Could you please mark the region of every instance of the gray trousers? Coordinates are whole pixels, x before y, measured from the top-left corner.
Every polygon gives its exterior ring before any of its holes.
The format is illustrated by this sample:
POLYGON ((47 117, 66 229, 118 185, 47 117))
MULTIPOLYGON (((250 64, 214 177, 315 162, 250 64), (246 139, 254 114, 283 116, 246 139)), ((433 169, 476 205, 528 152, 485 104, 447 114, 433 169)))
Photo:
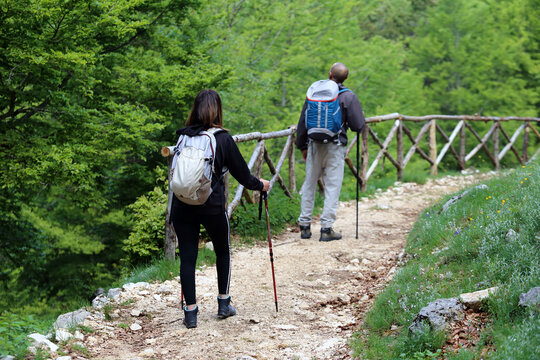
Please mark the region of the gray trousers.
POLYGON ((317 181, 322 175, 325 186, 324 201, 324 206, 321 218, 321 228, 328 228, 332 226, 336 219, 337 208, 344 174, 344 161, 346 153, 346 147, 340 144, 332 143, 325 144, 317 142, 310 141, 308 147, 306 163, 306 175, 302 190, 301 213, 298 219, 299 224, 303 226, 310 225, 312 221, 312 216, 314 205, 315 193, 317 185, 317 181))

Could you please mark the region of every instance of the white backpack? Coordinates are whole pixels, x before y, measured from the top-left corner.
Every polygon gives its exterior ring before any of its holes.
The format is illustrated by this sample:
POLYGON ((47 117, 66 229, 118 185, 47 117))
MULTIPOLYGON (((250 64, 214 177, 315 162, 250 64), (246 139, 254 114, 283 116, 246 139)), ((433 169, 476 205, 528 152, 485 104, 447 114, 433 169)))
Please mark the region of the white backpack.
POLYGON ((194 136, 181 135, 174 150, 175 155, 172 163, 173 173, 171 184, 171 188, 173 192, 179 200, 187 204, 194 205, 201 205, 205 203, 212 192, 211 182, 214 171, 214 165, 216 145, 215 133, 223 130, 211 127, 208 131, 203 131, 194 136))

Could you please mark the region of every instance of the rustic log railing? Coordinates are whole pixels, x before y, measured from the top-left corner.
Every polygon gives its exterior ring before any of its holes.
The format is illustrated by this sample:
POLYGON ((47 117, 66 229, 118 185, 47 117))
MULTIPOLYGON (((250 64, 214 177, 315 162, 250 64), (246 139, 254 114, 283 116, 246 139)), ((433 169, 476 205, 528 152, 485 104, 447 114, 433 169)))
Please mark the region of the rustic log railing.
MULTIPOLYGON (((500 167, 500 162, 510 149, 522 165, 539 156, 540 149, 533 149, 534 153, 529 159, 530 131, 540 140, 540 133, 533 125, 540 125, 540 118, 530 117, 501 117, 436 115, 410 116, 395 113, 367 118, 366 125, 361 133, 361 162, 359 172, 348 155, 358 140, 358 135, 354 136, 347 149, 346 162, 352 173, 359 181, 362 191, 366 190, 368 180, 375 170, 379 162, 388 159, 396 169, 398 181, 403 180, 403 172, 415 152, 430 164, 431 175, 436 175, 440 164, 448 151, 455 157, 460 169, 465 169, 469 161, 482 149, 497 171, 500 167), (394 120, 394 123, 385 139, 381 141, 371 125, 394 120), (494 122, 487 132, 482 136, 472 127, 471 122, 494 122), (370 136, 380 149, 369 166, 368 144, 370 136), (510 138, 502 124, 509 121, 523 122, 510 138), (466 150, 466 135, 467 129, 479 143, 468 154, 466 150), (458 122, 449 137, 440 125, 439 121, 446 123, 451 121, 458 122), (424 123, 416 135, 404 124, 409 123, 424 123), (403 133, 409 138, 412 144, 405 155, 403 147, 403 133), (396 159, 391 155, 389 148, 394 137, 396 137, 396 159), (420 148, 421 142, 428 133, 428 154, 420 148), (522 155, 518 151, 515 145, 518 138, 523 133, 522 155), (437 133, 445 142, 438 153, 437 133), (500 134, 508 141, 499 152, 500 134), (459 136, 459 147, 456 151, 453 143, 459 136), (493 150, 487 145, 491 138, 493 150)), ((288 129, 267 133, 254 132, 246 134, 234 135, 233 138, 236 143, 257 140, 257 142, 247 166, 255 176, 261 177, 263 164, 266 163, 272 176, 269 193, 277 181, 286 195, 290 197, 296 192, 295 157, 294 146, 296 126, 292 126, 288 129), (287 137, 286 141, 277 164, 273 162, 265 145, 265 140, 287 137), (288 186, 279 172, 288 159, 288 186)), ((169 223, 170 205, 173 194, 169 190, 166 217, 165 258, 174 258, 177 243, 173 227, 169 223)), ((241 203, 242 199, 248 203, 257 203, 259 192, 249 192, 239 183, 234 197, 227 207, 228 215, 231 216, 237 206, 241 203)), ((169 159, 169 181, 172 175, 170 167, 174 153, 174 146, 162 147, 161 154, 169 159)), ((225 179, 227 200, 230 185, 227 173, 225 179)), ((319 187, 323 190, 324 184, 319 179, 319 187)))
POLYGON ((358 139, 356 134, 349 145, 347 153, 346 162, 354 175, 359 179, 362 191, 366 190, 367 182, 381 159, 387 159, 396 167, 398 180, 403 180, 403 171, 414 153, 417 153, 431 165, 430 174, 436 175, 440 164, 449 150, 456 159, 461 170, 465 169, 472 157, 482 149, 493 164, 495 169, 499 170, 501 161, 508 151, 512 150, 518 161, 522 165, 538 157, 540 149, 536 149, 533 155, 529 160, 529 135, 532 131, 540 140, 540 134, 534 125, 540 124, 540 118, 532 117, 499 117, 456 115, 441 115, 409 116, 396 113, 386 115, 366 118, 366 125, 361 134, 361 167, 359 173, 348 155, 358 139), (395 122, 383 143, 380 140, 370 125, 393 120, 395 122), (368 165, 368 145, 369 135, 380 148, 372 164, 368 165), (488 131, 481 137, 472 126, 471 122, 494 122, 488 131), (517 121, 522 123, 510 138, 502 126, 504 122, 517 121), (466 129, 470 132, 479 143, 468 154, 466 150, 466 129), (449 137, 445 132, 438 121, 446 123, 457 120, 457 124, 449 137), (405 122, 424 123, 415 138, 405 122), (388 147, 396 134, 397 150, 397 161, 388 151, 388 147), (403 151, 403 132, 410 139, 412 146, 404 157, 403 151), (428 133, 429 154, 425 153, 419 146, 426 133, 428 133), (523 139, 522 154, 520 155, 515 145, 518 137, 523 132, 523 139), (444 139, 444 144, 437 154, 437 133, 444 139), (499 151, 500 139, 499 133, 502 133, 507 142, 503 149, 499 151), (459 145, 458 152, 452 144, 457 137, 459 137, 459 145), (487 146, 491 138, 493 145, 493 151, 487 146))

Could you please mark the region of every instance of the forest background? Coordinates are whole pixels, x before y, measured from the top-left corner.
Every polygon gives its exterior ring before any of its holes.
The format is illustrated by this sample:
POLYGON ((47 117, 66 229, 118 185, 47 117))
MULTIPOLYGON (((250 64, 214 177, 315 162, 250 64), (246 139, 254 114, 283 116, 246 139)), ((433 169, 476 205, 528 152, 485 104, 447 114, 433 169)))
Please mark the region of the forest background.
POLYGON ((233 134, 284 129, 297 123, 307 87, 314 81, 326 77, 332 62, 344 62, 351 70, 346 85, 358 95, 367 117, 394 112, 413 115, 438 114, 476 114, 498 116, 538 116, 540 79, 539 41, 540 37, 540 8, 538 0, 364 0, 360 1, 160 0, 0 0, 0 293, 0 313, 51 314, 88 299, 98 286, 106 287, 138 265, 162 254, 164 208, 162 204, 166 195, 166 163, 159 153, 159 147, 175 143, 175 130, 183 126, 195 95, 204 88, 215 88, 223 96, 225 125, 233 134))

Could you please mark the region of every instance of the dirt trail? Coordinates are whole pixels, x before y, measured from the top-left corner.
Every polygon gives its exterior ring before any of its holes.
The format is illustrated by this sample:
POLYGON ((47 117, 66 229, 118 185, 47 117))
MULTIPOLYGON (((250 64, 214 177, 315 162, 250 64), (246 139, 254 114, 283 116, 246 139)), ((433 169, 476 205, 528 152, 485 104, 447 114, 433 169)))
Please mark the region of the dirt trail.
POLYGON ((343 240, 326 243, 319 242, 319 225, 312 226, 313 239, 301 240, 297 229, 292 229, 273 239, 279 312, 275 312, 268 247, 234 248, 232 258, 231 296, 239 315, 223 320, 217 320, 216 285, 215 267, 208 267, 196 273, 197 295, 200 310, 197 329, 186 330, 182 323, 183 314, 180 308, 180 290, 177 280, 123 292, 117 302, 124 304, 111 312, 113 318, 109 321, 96 319, 85 324, 98 331, 86 336, 83 342, 92 359, 313 359, 352 359, 347 343, 355 330, 363 320, 364 313, 371 307, 374 297, 384 286, 394 273, 408 233, 421 210, 430 205, 445 194, 456 191, 477 181, 478 177, 470 175, 450 177, 430 181, 424 185, 400 184, 359 203, 359 239, 355 239, 355 202, 340 203, 335 229, 343 234, 343 240), (140 324, 141 330, 133 330, 128 327, 134 323, 140 324), (132 310, 141 310, 144 316, 134 317, 132 310))

